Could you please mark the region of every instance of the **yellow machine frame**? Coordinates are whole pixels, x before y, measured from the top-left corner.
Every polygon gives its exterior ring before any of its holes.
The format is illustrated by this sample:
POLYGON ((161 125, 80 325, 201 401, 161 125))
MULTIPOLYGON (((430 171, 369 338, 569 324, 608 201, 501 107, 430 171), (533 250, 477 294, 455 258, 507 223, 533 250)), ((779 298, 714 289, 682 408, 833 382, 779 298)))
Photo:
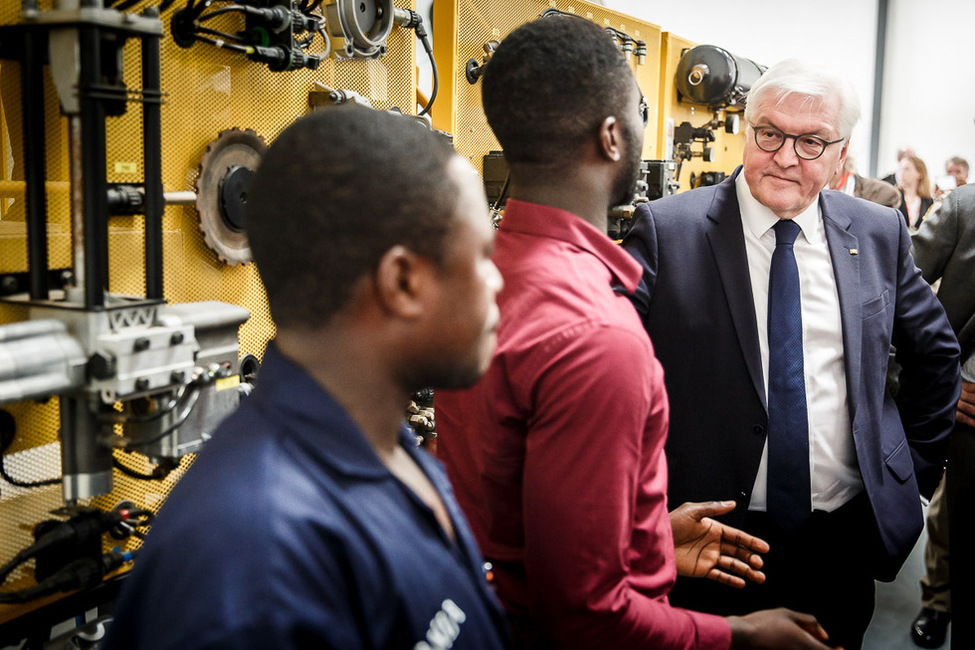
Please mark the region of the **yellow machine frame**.
MULTIPOLYGON (((388 53, 379 59, 325 60, 318 69, 275 73, 239 54, 198 43, 187 49, 176 46, 168 27, 173 13, 186 3, 179 0, 161 15, 165 32, 161 42, 163 160, 163 183, 165 192, 194 191, 201 159, 221 132, 234 128, 251 129, 269 144, 284 127, 309 110, 309 97, 317 82, 331 88, 351 90, 368 99, 375 109, 399 108, 405 113, 416 113, 416 38, 411 31, 394 27, 387 41, 388 53)), ((216 300, 247 308, 251 316, 239 329, 240 353, 260 356, 275 331, 258 271, 253 264, 227 265, 205 243, 195 205, 167 205, 163 216, 164 297, 168 303, 216 300)), ((0 275, 27 271, 23 157, 26 144, 21 136, 20 64, 2 60, 0 70, 0 275)), ((56 91, 48 73, 45 85, 46 114, 49 269, 70 268, 72 251, 69 205, 69 170, 66 119, 60 115, 56 91)), ((43 404, 28 402, 3 406, 16 418, 17 434, 4 459, 10 474, 29 482, 60 476, 58 398, 54 397, 43 404)), ((31 527, 64 503, 59 485, 25 489, 0 482, 0 564, 31 543, 31 527)), ((144 217, 112 217, 109 228, 110 292, 144 295, 144 217)), ((107 119, 107 181, 117 183, 139 183, 142 178, 141 105, 131 103, 123 116, 107 119)), ((164 481, 143 481, 114 472, 112 492, 83 504, 108 510, 122 500, 155 511, 192 461, 192 454, 164 481)), ((126 84, 131 88, 141 85, 138 42, 129 42, 124 49, 126 84)), ((46 603, 46 599, 21 606, 0 605, 0 625, 46 603)), ((115 458, 140 474, 152 467, 144 456, 116 451, 115 458)), ((25 307, 0 302, 0 325, 26 319, 25 307)), ((29 567, 23 565, 5 583, 5 591, 29 586, 33 580, 29 567)), ((0 8, 0 26, 20 22, 20 2, 4 2, 0 8)), ((152 0, 129 9, 133 14, 159 2, 152 0)), ((132 537, 123 546, 127 551, 140 546, 140 542, 132 537)), ((399 7, 415 9, 414 1, 396 0, 399 7)), ((52 8, 52 0, 41 0, 41 12, 52 8)))

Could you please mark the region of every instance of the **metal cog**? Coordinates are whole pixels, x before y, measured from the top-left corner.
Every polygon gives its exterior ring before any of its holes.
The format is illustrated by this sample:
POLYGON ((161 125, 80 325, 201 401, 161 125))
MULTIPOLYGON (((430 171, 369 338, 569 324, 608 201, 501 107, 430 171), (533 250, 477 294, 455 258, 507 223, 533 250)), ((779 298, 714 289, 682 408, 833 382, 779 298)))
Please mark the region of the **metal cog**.
POLYGON ((199 225, 206 243, 225 264, 234 265, 250 262, 252 258, 249 244, 244 229, 243 217, 244 193, 246 182, 257 167, 267 148, 265 141, 253 130, 234 127, 220 132, 215 140, 210 143, 200 161, 196 185, 196 205, 200 220, 199 225))

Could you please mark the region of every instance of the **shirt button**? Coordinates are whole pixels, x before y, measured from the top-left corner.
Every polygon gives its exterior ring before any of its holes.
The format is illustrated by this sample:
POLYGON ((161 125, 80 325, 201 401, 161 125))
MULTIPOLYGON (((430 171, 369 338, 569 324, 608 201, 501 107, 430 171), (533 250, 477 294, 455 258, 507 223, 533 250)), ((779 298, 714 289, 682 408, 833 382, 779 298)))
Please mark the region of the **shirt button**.
POLYGON ((761 425, 757 424, 753 426, 752 430, 753 434, 758 435, 763 435, 765 432, 765 428, 761 425))

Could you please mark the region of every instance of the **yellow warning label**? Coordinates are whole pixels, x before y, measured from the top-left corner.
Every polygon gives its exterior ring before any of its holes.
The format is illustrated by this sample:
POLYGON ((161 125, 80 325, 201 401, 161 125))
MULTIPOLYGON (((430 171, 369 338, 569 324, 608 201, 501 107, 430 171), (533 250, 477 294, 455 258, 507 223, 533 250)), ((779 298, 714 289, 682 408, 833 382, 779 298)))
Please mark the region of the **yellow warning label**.
POLYGON ((240 383, 240 375, 233 375, 228 377, 217 379, 214 384, 216 391, 220 391, 237 387, 240 383))

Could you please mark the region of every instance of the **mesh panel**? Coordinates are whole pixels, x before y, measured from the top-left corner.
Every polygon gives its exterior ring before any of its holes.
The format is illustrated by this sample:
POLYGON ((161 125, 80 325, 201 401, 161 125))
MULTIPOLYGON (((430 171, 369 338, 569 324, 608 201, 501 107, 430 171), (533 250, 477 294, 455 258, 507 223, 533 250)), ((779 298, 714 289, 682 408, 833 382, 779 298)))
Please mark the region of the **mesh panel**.
MULTIPOLYGON (((237 54, 200 43, 188 49, 179 48, 170 37, 169 22, 173 12, 187 4, 179 0, 163 14, 164 34, 161 44, 162 125, 163 145, 162 168, 164 191, 193 190, 204 151, 220 132, 234 127, 253 130, 270 144, 281 130, 308 109, 308 94, 316 80, 332 88, 352 90, 368 98, 376 109, 397 108, 415 114, 415 39, 413 33, 395 27, 387 42, 388 54, 380 60, 324 61, 317 70, 276 73, 237 54)), ((239 305, 250 311, 250 319, 239 328, 240 353, 260 356, 275 331, 260 278, 254 265, 225 266, 204 242, 195 206, 169 205, 163 217, 164 295, 170 304, 214 299, 239 305)), ((0 72, 0 273, 27 271, 23 197, 23 143, 21 132, 20 64, 2 60, 0 72)), ((53 398, 44 404, 24 403, 5 406, 15 417, 18 434, 5 459, 10 475, 28 483, 60 475, 58 399, 53 398)), ((67 120, 60 115, 56 90, 46 74, 45 94, 48 195, 49 268, 71 267, 71 236, 68 187, 67 120)), ((63 503, 60 486, 28 489, 15 488, 0 479, 0 563, 4 563, 32 541, 30 529, 63 503)), ((144 219, 138 217, 112 217, 109 234, 110 291, 144 296, 144 219)), ((107 119, 107 181, 142 183, 142 105, 132 102, 123 116, 107 119)), ((165 481, 143 481, 115 472, 113 493, 92 500, 92 505, 107 509, 124 500, 155 510, 193 461, 190 456, 165 481)), ((125 81, 129 89, 141 87, 140 44, 132 38, 124 47, 125 81)), ((142 455, 116 452, 116 459, 137 472, 146 473, 152 468, 142 455)), ((0 325, 27 318, 24 307, 0 303, 0 325)), ((0 25, 19 22, 19 1, 0 3, 0 25)), ((21 571, 4 585, 5 591, 30 585, 33 571, 21 571)), ((0 623, 28 610, 29 606, 0 606, 0 623)), ((159 2, 152 1, 133 7, 133 13, 159 2)), ((41 0, 41 10, 50 9, 52 0, 41 0)), ((133 538, 127 548, 139 545, 133 538)))
MULTIPOLYGON (((701 127, 711 119, 711 114, 706 106, 695 105, 678 101, 678 94, 674 77, 681 55, 687 50, 692 48, 697 44, 670 33, 665 33, 663 37, 662 56, 662 71, 660 93, 660 120, 658 132, 658 145, 665 156, 666 118, 671 118, 675 127, 684 122, 689 122, 695 127, 701 127)), ((689 181, 691 174, 700 174, 706 171, 722 171, 729 174, 741 163, 744 146, 744 128, 737 134, 729 134, 720 128, 715 130, 715 141, 707 145, 714 149, 714 162, 709 163, 698 157, 683 163, 680 178, 682 190, 690 189, 689 181)), ((692 150, 701 151, 701 143, 695 143, 692 150)))
MULTIPOLYGON (((650 128, 657 123, 656 104, 652 100, 658 95, 661 31, 657 26, 587 2, 567 2, 559 0, 506 1, 500 2, 489 0, 462 0, 456 3, 457 19, 457 59, 461 64, 453 71, 455 94, 455 147, 470 160, 476 169, 482 171, 484 154, 501 149, 490 130, 483 112, 480 95, 480 84, 471 84, 466 80, 464 63, 472 58, 480 62, 484 53, 483 45, 490 40, 500 41, 512 31, 521 25, 537 18, 547 9, 552 8, 582 16, 604 27, 612 27, 646 43, 648 53, 642 65, 634 55, 630 57, 631 66, 641 90, 650 100, 650 128)), ((649 159, 657 158, 655 137, 652 131, 648 131, 645 138, 643 157, 649 159)), ((447 32, 446 25, 435 24, 436 36, 443 37, 447 32)))
MULTIPOLYGON (((703 126, 712 117, 706 108, 679 102, 673 79, 682 51, 695 44, 671 34, 662 33, 658 26, 584 1, 544 0, 519 1, 453 0, 456 16, 456 43, 458 64, 453 72, 455 146, 482 172, 484 154, 501 149, 486 123, 481 103, 479 84, 468 84, 464 64, 472 58, 481 63, 484 43, 493 40, 499 41, 523 23, 533 20, 549 7, 585 17, 604 27, 612 27, 646 43, 647 55, 642 65, 634 55, 629 59, 637 81, 648 101, 650 111, 643 152, 643 159, 666 159, 667 119, 672 118, 676 126, 687 120, 697 127, 703 126)), ((688 189, 690 173, 718 170, 730 173, 741 161, 744 138, 742 134, 731 135, 718 128, 714 144, 715 162, 709 164, 698 157, 684 163, 681 170, 682 189, 688 189)), ((446 19, 446 14, 439 14, 441 21, 434 25, 437 38, 450 34, 453 27, 446 19)))

